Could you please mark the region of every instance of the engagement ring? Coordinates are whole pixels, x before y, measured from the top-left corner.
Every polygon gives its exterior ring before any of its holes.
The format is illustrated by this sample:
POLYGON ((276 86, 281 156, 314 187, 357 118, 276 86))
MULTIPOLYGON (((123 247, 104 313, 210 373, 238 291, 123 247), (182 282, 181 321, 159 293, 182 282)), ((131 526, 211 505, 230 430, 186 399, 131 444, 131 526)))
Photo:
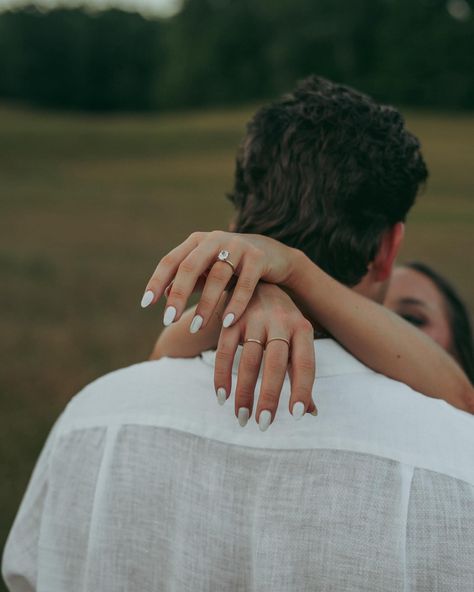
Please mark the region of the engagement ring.
POLYGON ((229 258, 230 254, 229 251, 225 250, 221 250, 216 258, 220 261, 227 263, 232 269, 234 273, 235 271, 235 267, 234 265, 229 258))

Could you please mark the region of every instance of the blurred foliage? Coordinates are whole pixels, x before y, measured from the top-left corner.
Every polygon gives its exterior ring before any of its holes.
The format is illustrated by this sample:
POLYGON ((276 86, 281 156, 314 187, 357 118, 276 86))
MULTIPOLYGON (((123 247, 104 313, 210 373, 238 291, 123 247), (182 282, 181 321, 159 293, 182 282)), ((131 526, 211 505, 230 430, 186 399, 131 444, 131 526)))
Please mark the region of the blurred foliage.
POLYGON ((468 0, 288 0, 185 0, 181 11, 171 18, 148 20, 139 15, 116 10, 91 12, 81 8, 41 11, 33 6, 0 14, 0 97, 47 107, 93 111, 170 109, 193 106, 235 104, 272 97, 292 87, 297 79, 314 72, 362 89, 381 100, 409 105, 469 109, 474 108, 474 17, 468 0))

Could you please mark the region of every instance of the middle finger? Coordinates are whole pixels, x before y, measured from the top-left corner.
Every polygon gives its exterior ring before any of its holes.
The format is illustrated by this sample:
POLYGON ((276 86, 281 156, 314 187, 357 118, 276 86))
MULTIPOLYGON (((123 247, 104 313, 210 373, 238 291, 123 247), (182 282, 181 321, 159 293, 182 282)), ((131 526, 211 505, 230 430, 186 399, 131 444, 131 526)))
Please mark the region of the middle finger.
POLYGON ((235 411, 241 426, 243 427, 252 413, 255 389, 262 361, 265 341, 265 331, 262 323, 253 323, 247 326, 241 355, 239 364, 237 384, 235 394, 235 411))
POLYGON ((265 431, 273 420, 276 412, 283 384, 288 367, 289 353, 289 338, 284 330, 280 330, 277 334, 270 334, 267 343, 265 351, 265 358, 263 364, 263 375, 256 415, 260 430, 265 431))

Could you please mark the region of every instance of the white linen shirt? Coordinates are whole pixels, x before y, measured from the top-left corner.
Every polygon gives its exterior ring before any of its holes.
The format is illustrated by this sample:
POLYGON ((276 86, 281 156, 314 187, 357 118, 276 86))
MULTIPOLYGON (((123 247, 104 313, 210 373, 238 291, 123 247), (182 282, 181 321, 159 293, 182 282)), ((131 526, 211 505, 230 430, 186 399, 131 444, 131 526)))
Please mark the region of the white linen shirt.
POLYGON ((318 371, 313 395, 320 414, 316 417, 307 414, 297 422, 288 412, 289 384, 285 385, 274 422, 265 433, 260 431, 253 417, 243 429, 235 419, 233 395, 221 408, 213 391, 213 352, 194 359, 168 359, 146 362, 113 372, 88 385, 71 401, 53 429, 40 456, 8 540, 3 559, 3 575, 11 592, 202 592, 207 591, 296 592, 316 591, 353 592, 472 592, 474 588, 474 417, 439 400, 431 399, 368 369, 332 340, 315 341, 318 371))

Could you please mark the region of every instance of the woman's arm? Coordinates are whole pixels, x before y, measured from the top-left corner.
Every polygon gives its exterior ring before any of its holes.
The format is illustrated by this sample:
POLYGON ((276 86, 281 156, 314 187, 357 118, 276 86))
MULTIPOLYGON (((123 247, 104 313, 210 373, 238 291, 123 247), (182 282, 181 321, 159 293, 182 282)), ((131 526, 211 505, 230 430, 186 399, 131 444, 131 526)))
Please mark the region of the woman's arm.
POLYGON ((169 283, 174 280, 166 305, 175 308, 179 326, 174 333, 165 332, 158 342, 158 354, 171 346, 165 343, 169 338, 177 355, 197 355, 201 346, 187 330, 192 313, 181 323, 186 301, 202 272, 209 271, 204 287, 202 298, 195 311, 203 320, 199 333, 203 333, 203 350, 216 346, 218 334, 213 311, 234 271, 223 262, 216 263, 217 255, 222 248, 231 254, 238 280, 235 288, 229 297, 223 313, 224 320, 232 315, 231 325, 241 317, 259 280, 277 284, 287 289, 306 317, 323 326, 347 349, 369 367, 399 381, 428 396, 442 399, 463 410, 474 413, 474 388, 453 358, 423 333, 390 311, 347 288, 326 274, 300 251, 263 236, 214 232, 210 233, 195 233, 165 257, 161 261, 147 284, 146 293, 152 295, 152 303, 157 301, 169 283), (208 323, 212 326, 207 334, 208 323))
POLYGON ((365 364, 374 370, 401 382, 428 396, 445 400, 454 406, 474 414, 474 389, 454 358, 429 337, 399 316, 377 303, 344 286, 324 272, 301 252, 295 252, 293 270, 286 284, 287 290, 305 315, 315 320, 349 351, 365 364))

